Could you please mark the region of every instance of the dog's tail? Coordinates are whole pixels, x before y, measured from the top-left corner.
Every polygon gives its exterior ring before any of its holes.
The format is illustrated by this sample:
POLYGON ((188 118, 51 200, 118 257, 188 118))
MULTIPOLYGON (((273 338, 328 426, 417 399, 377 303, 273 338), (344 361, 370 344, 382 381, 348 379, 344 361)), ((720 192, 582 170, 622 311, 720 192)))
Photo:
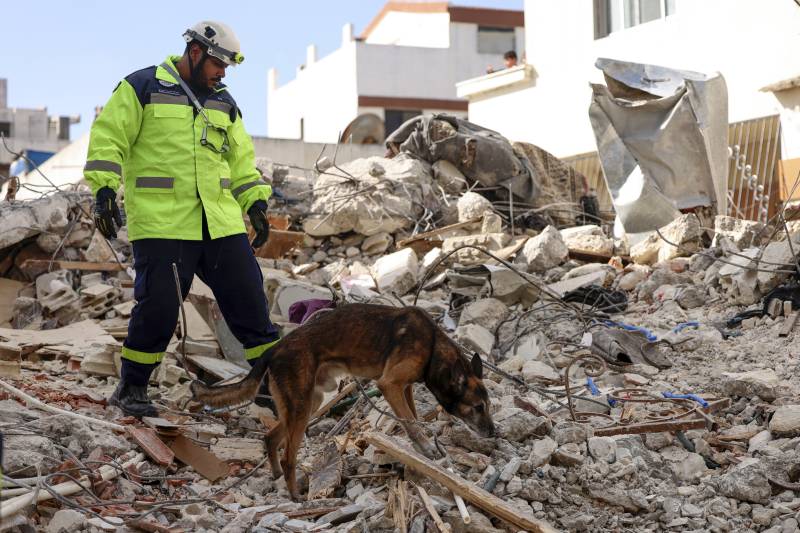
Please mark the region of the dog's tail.
POLYGON ((195 400, 211 407, 224 407, 244 403, 255 398, 262 380, 267 372, 271 358, 269 355, 263 355, 255 364, 245 378, 237 382, 219 386, 209 386, 199 381, 192 382, 190 388, 195 400))

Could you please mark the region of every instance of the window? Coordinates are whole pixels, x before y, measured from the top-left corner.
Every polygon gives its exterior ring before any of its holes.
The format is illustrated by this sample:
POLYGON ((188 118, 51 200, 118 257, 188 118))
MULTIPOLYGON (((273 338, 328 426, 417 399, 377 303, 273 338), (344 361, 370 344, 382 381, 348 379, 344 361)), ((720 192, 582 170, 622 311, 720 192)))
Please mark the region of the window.
POLYGON ((515 32, 513 28, 500 28, 496 27, 478 26, 478 36, 477 49, 479 53, 494 54, 502 54, 510 50, 515 50, 515 32))
POLYGON ((11 137, 11 123, 9 122, 0 122, 0 134, 6 137, 11 137))
POLYGON ((676 0, 594 0, 595 39, 603 38, 616 31, 663 18, 676 12, 676 0))
POLYGON ((421 110, 399 110, 385 109, 384 116, 384 127, 386 138, 405 122, 423 113, 421 110))

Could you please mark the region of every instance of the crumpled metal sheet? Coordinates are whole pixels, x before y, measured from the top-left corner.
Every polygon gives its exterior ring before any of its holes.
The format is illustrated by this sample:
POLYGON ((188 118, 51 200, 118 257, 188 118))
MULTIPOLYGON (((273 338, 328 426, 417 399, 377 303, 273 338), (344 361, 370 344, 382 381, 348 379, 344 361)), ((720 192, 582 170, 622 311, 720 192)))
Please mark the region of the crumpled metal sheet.
POLYGON ((513 194, 524 201, 531 202, 537 197, 539 191, 534 170, 525 154, 515 149, 507 139, 496 132, 448 114, 425 114, 413 118, 405 122, 386 139, 386 147, 393 147, 401 152, 410 153, 430 163, 443 159, 451 162, 468 178, 476 181, 487 187, 503 186, 510 189, 513 194))
POLYGON ((716 214, 725 214, 727 207, 727 90, 724 78, 718 73, 710 75, 655 66, 599 58, 595 65, 604 72, 607 86, 592 83, 593 96, 589 113, 605 178, 619 221, 627 233, 640 233, 661 228, 679 215, 679 210, 709 205, 716 214))

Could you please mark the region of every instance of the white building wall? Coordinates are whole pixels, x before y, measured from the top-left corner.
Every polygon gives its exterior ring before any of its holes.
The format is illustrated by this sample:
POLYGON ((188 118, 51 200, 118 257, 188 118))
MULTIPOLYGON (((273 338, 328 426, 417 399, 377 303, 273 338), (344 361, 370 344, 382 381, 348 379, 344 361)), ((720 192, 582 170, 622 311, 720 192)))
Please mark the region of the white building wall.
POLYGON ((311 142, 335 142, 339 134, 356 115, 358 106, 356 68, 356 41, 350 41, 329 55, 313 63, 298 71, 296 79, 277 89, 268 83, 268 129, 270 137, 297 139, 301 136, 300 120, 303 119, 303 128, 304 140, 311 142))
POLYGON ((496 130, 515 140, 531 142, 561 157, 596 150, 588 115, 591 94, 589 82, 603 82, 602 73, 593 66, 598 56, 709 73, 719 70, 728 83, 730 122, 776 113, 780 107, 774 95, 758 91, 761 87, 796 74, 800 69, 799 63, 785 60, 787 50, 800 50, 800 10, 795 3, 782 0, 677 0, 677 14, 613 33, 595 41, 592 1, 566 2, 559 0, 525 0, 526 48, 528 61, 536 71, 533 86, 505 93, 501 91, 471 96, 470 120, 496 130))
POLYGON ((449 12, 433 13, 418 13, 389 11, 364 41, 369 44, 375 44, 437 48, 448 48, 450 44, 448 27, 449 23, 449 12))
POLYGON ((428 48, 404 46, 373 45, 358 41, 357 46, 357 90, 359 95, 393 97, 406 97, 448 99, 455 98, 453 81, 455 74, 455 66, 449 61, 451 53, 449 48, 428 48))
MULTIPOLYGON (((478 53, 477 24, 449 23, 449 13, 420 14, 416 13, 389 12, 365 41, 354 41, 345 37, 341 48, 326 57, 306 65, 293 80, 278 88, 276 74, 270 74, 268 82, 268 133, 270 137, 300 139, 302 117, 304 137, 309 142, 336 142, 339 134, 360 112, 358 105, 358 96, 447 100, 457 100, 455 85, 457 81, 483 74, 488 66, 501 67, 503 62, 502 55, 478 53), (398 45, 387 44, 396 41, 398 45)), ((520 58, 524 53, 524 28, 516 28, 515 33, 516 50, 520 58)))

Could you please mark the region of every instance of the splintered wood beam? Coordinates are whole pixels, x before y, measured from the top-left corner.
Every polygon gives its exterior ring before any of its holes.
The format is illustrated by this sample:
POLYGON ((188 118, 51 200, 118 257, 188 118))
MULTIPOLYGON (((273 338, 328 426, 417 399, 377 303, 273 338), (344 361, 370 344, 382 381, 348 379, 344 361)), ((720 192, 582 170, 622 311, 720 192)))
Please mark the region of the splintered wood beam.
POLYGON ((547 523, 536 519, 530 515, 523 514, 508 503, 436 464, 407 447, 398 444, 397 440, 380 433, 372 432, 367 432, 364 437, 367 442, 400 462, 435 481, 479 508, 519 528, 536 533, 549 533, 558 531, 547 523))

